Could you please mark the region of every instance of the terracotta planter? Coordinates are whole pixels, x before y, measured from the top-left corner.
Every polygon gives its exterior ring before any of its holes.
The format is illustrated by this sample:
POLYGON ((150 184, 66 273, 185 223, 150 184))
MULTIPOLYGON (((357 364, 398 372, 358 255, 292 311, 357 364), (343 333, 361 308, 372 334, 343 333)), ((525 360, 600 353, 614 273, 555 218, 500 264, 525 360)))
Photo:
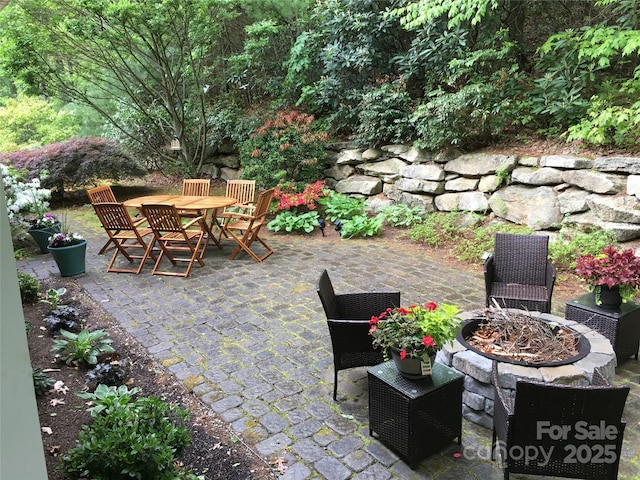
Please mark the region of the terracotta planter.
POLYGON ((85 260, 87 241, 85 240, 78 244, 64 247, 48 247, 48 251, 50 252, 58 267, 62 277, 67 277, 85 273, 85 260))
POLYGON ((409 358, 401 359, 399 350, 391 348, 391 352, 392 358, 400 374, 404 377, 411 380, 419 380, 429 378, 431 375, 432 367, 435 362, 435 354, 428 357, 425 360, 413 358, 409 358))

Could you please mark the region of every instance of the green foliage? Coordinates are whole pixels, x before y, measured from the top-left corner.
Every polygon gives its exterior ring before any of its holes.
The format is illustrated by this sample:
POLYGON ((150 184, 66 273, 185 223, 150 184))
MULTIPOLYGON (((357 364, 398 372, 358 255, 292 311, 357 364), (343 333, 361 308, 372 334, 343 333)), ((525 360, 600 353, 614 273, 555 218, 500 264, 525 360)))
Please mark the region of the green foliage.
POLYGON ((117 478, 126 478, 172 480, 176 478, 176 455, 180 454, 190 441, 190 434, 185 426, 188 412, 180 407, 168 404, 154 397, 140 398, 133 402, 123 400, 127 393, 114 397, 105 396, 103 401, 112 400, 111 404, 93 419, 92 424, 83 426, 76 445, 62 458, 62 468, 67 475, 74 478, 84 477, 99 480, 107 480, 117 478))
POLYGON ((498 4, 498 0, 477 0, 473 1, 465 0, 440 0, 436 2, 429 0, 419 0, 397 9, 393 13, 402 17, 402 24, 408 28, 416 28, 429 23, 442 16, 449 17, 449 27, 469 22, 472 26, 480 23, 487 13, 487 10, 492 10, 497 8, 498 4))
POLYGON ((577 124, 571 125, 568 129, 567 141, 582 140, 595 145, 603 145, 612 144, 618 147, 636 147, 640 139, 640 101, 628 107, 613 105, 601 98, 593 96, 586 117, 581 118, 577 124))
POLYGON ((42 186, 52 189, 56 187, 56 193, 60 196, 66 187, 82 187, 99 180, 109 179, 117 181, 128 176, 143 176, 147 172, 116 143, 102 138, 83 137, 60 143, 53 143, 39 149, 15 152, 7 155, 0 155, 0 160, 8 162, 18 169, 27 169, 33 177, 43 170, 49 171, 49 176, 42 180, 42 186))
POLYGON ((379 214, 386 223, 393 227, 405 227, 407 228, 423 221, 425 215, 424 211, 421 207, 417 206, 410 207, 405 204, 395 204, 397 205, 392 205, 381 208, 379 214))
POLYGON ((493 251, 494 238, 495 233, 530 234, 532 230, 524 226, 508 223, 492 223, 484 227, 470 226, 463 229, 465 233, 455 244, 453 248, 457 258, 463 261, 471 263, 476 263, 480 261, 484 253, 493 251))
POLYGON ((412 117, 419 137, 416 142, 417 146, 431 150, 436 150, 454 145, 459 145, 473 141, 480 141, 485 142, 502 131, 509 113, 502 113, 502 107, 508 104, 501 99, 501 90, 490 84, 472 84, 462 87, 459 91, 452 93, 447 93, 441 90, 430 92, 431 99, 417 107, 412 117))
POLYGON ((36 395, 39 396, 44 395, 51 387, 54 383, 54 379, 50 377, 39 367, 32 367, 32 374, 35 392, 36 395))
POLYGON ((567 271, 574 271, 576 266, 576 260, 578 256, 590 254, 597 255, 605 246, 615 243, 615 234, 610 231, 606 231, 599 229, 595 229, 591 231, 576 231, 563 228, 555 239, 549 243, 549 258, 557 269, 567 271))
POLYGON ((99 354, 113 352, 114 350, 110 344, 113 342, 102 329, 91 332, 87 329, 83 329, 77 334, 61 329, 60 332, 66 339, 54 339, 52 350, 61 360, 70 365, 73 364, 96 365, 99 354))
POLYGON ((319 215, 317 211, 311 211, 302 213, 298 213, 295 208, 291 210, 284 210, 278 213, 274 219, 267 224, 267 228, 272 231, 277 232, 283 230, 289 233, 294 231, 298 232, 303 231, 307 233, 311 232, 319 225, 318 221, 319 215))
POLYGON ((61 296, 66 293, 66 288, 62 287, 61 288, 55 289, 51 288, 46 291, 44 297, 41 301, 50 305, 52 310, 57 310, 58 306, 61 296))
POLYGON ((365 200, 361 198, 354 198, 347 195, 332 191, 329 195, 318 200, 318 203, 324 207, 325 216, 332 222, 338 220, 343 221, 351 218, 355 216, 360 216, 364 214, 365 210, 365 200))
POLYGON ((37 97, 30 97, 26 95, 18 95, 18 97, 7 99, 4 106, 0 105, 0 153, 9 153, 17 150, 42 146, 49 143, 66 140, 75 134, 79 127, 77 118, 72 115, 70 111, 58 109, 50 102, 37 97))
POLYGON ((311 112, 327 116, 336 131, 351 131, 358 123, 357 118, 363 93, 380 79, 386 76, 394 77, 396 73, 392 60, 400 51, 410 34, 400 28, 398 19, 386 14, 387 9, 397 6, 400 2, 396 0, 373 1, 369 0, 330 0, 323 2, 317 2, 310 19, 308 31, 299 36, 292 50, 288 64, 287 85, 303 90, 298 104, 303 105, 311 112))
POLYGON ((360 103, 357 108, 358 112, 358 123, 355 129, 355 139, 357 144, 366 147, 372 147, 392 143, 402 143, 415 137, 410 118, 410 113, 412 101, 404 86, 400 83, 393 84, 389 83, 382 84, 365 92, 360 103))
POLYGON ((462 229, 460 227, 463 221, 464 214, 460 212, 445 212, 447 213, 435 212, 437 213, 428 214, 422 223, 414 225, 409 232, 409 236, 412 241, 422 243, 435 248, 439 248, 444 244, 461 238, 462 229))
POLYGON ((355 237, 369 237, 381 234, 380 233, 383 220, 381 216, 370 217, 365 214, 360 215, 355 215, 348 219, 342 220, 342 227, 340 231, 340 234, 343 239, 347 239, 355 237))
POLYGON ((312 116, 293 111, 287 112, 278 112, 274 118, 267 121, 253 133, 251 137, 240 144, 240 158, 243 169, 242 177, 246 179, 254 179, 261 186, 265 188, 275 187, 280 181, 293 182, 312 183, 323 177, 326 153, 324 147, 324 143, 328 138, 326 133, 315 131, 312 116))
POLYGON ((81 398, 90 401, 93 405, 87 409, 93 418, 104 412, 107 415, 120 408, 132 402, 134 396, 140 392, 140 388, 136 387, 130 389, 125 385, 117 386, 109 386, 102 384, 98 384, 94 392, 77 392, 76 395, 81 398))
POLYGON ((17 270, 18 281, 22 303, 25 304, 34 303, 38 298, 39 293, 41 289, 41 284, 39 280, 31 275, 17 270))

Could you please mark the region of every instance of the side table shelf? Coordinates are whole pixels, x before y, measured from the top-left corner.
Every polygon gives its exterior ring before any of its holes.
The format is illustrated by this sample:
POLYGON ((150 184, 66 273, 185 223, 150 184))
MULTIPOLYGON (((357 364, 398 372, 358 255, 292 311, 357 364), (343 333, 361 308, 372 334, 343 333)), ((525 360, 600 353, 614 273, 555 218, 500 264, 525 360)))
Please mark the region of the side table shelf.
POLYGON ((396 452, 414 469, 419 461, 457 439, 461 445, 463 375, 440 363, 434 364, 432 377, 426 380, 414 381, 408 380, 401 376, 392 362, 386 362, 368 369, 369 389, 369 423, 370 435, 376 437, 386 445, 396 452))
POLYGON ((595 330, 605 336, 611 343, 619 362, 633 356, 638 360, 638 351, 640 343, 640 303, 628 302, 613 310, 605 309, 595 304, 592 294, 585 294, 566 303, 565 314, 566 319, 581 323, 595 330))

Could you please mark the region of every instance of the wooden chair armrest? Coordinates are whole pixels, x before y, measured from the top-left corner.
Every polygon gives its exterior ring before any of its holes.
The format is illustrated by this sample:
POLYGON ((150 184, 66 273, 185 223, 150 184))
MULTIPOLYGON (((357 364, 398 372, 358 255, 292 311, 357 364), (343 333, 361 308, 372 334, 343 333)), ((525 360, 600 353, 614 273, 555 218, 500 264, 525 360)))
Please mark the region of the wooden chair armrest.
MULTIPOLYGON (((183 228, 186 229, 192 226, 196 223, 199 223, 202 227, 202 222, 204 221, 204 217, 205 216, 201 215, 200 216, 191 218, 192 217, 188 217, 189 221, 187 223, 183 223, 183 228)), ((184 217, 180 216, 181 224, 183 218, 184 217)))

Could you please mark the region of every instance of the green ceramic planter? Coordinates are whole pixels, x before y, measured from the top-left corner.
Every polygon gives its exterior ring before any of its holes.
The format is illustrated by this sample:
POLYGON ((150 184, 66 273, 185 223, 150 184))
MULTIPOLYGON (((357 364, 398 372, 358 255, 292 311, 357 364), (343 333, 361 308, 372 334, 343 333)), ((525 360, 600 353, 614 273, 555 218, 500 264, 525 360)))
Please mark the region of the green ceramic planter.
POLYGON ((43 229, 28 229, 27 231, 38 245, 40 249, 41 253, 48 253, 48 241, 49 237, 56 233, 60 233, 60 223, 59 225, 43 229))
POLYGON ((87 241, 85 240, 79 244, 63 247, 48 247, 48 251, 50 252, 58 267, 62 277, 74 276, 85 272, 85 260, 87 241))

